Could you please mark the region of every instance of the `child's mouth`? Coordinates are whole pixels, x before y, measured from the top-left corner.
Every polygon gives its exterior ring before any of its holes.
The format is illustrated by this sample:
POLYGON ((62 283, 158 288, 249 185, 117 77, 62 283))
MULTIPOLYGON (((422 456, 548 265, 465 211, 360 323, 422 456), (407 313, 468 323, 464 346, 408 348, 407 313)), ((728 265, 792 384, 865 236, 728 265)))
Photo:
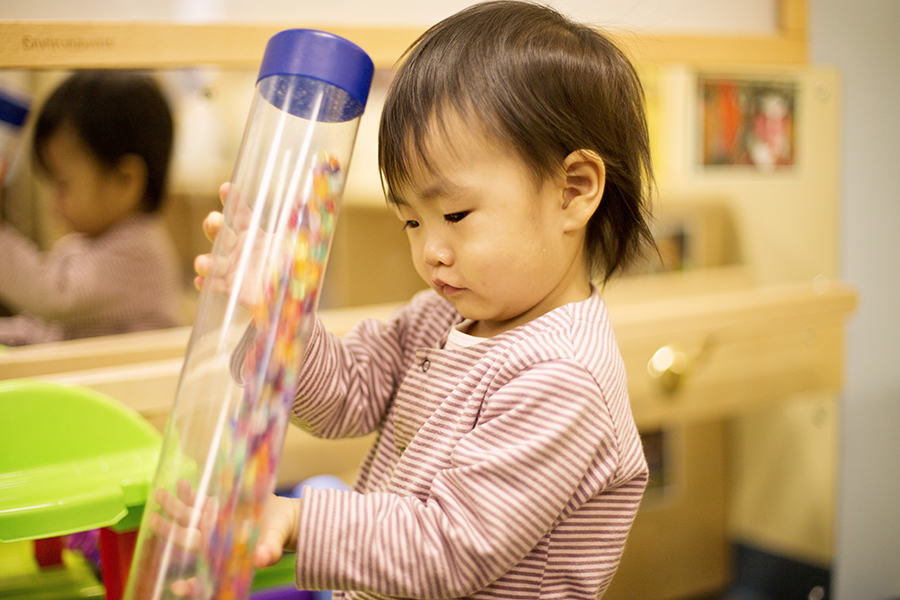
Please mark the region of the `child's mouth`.
POLYGON ((433 284, 435 288, 445 295, 453 295, 462 292, 464 288, 455 287, 444 282, 440 280, 434 280, 433 284))

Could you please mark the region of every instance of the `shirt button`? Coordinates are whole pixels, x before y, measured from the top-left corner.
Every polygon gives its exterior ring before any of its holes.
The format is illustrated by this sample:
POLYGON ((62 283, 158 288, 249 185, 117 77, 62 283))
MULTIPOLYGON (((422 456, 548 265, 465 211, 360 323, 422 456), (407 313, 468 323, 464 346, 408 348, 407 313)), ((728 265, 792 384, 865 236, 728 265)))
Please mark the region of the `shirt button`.
POLYGON ((429 369, 431 364, 429 359, 426 359, 422 362, 421 367, 423 371, 423 372, 427 372, 429 369))

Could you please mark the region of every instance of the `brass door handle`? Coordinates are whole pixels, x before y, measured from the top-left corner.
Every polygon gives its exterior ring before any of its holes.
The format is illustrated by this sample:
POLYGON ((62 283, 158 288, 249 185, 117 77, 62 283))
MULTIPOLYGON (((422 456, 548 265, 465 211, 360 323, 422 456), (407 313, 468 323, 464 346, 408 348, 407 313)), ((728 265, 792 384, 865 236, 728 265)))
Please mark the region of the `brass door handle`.
POLYGON ((657 389, 665 395, 671 396, 678 392, 682 385, 687 374, 706 358, 712 345, 711 339, 707 338, 699 350, 693 354, 689 354, 678 346, 673 344, 666 345, 658 349, 652 356, 647 365, 647 369, 652 381, 656 384, 657 389))

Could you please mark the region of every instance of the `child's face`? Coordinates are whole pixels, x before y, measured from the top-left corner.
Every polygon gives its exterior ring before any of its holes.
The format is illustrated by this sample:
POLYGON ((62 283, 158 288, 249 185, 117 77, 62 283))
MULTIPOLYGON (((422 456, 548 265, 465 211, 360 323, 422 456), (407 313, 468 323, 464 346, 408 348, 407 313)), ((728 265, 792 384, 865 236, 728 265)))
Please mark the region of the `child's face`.
POLYGON ((395 212, 405 224, 416 269, 422 278, 465 317, 477 321, 468 333, 488 337, 525 323, 563 304, 584 299, 590 295, 590 286, 583 258, 583 236, 565 230, 563 178, 536 186, 531 172, 514 152, 488 140, 472 127, 448 127, 447 131, 458 131, 449 147, 439 140, 429 145, 430 158, 438 173, 414 164, 411 184, 395 192, 395 212))
POLYGON ((121 177, 113 170, 106 168, 93 154, 71 126, 62 126, 49 137, 43 152, 50 180, 53 209, 75 231, 92 237, 102 233, 123 216, 123 194, 121 177))

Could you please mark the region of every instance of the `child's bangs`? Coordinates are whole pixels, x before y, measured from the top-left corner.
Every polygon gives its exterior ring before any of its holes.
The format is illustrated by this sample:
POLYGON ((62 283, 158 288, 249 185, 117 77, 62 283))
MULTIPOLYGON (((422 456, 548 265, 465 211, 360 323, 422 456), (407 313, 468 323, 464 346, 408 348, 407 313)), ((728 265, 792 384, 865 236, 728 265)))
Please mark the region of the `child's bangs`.
POLYGON ((441 174, 443 158, 460 156, 457 141, 462 130, 472 133, 482 132, 487 140, 489 130, 470 102, 446 96, 432 103, 417 103, 400 111, 404 116, 400 123, 383 120, 381 134, 383 142, 380 148, 380 166, 387 199, 390 203, 402 202, 399 192, 410 187, 421 176, 441 174), (386 136, 390 136, 390 143, 384 143, 386 136))

